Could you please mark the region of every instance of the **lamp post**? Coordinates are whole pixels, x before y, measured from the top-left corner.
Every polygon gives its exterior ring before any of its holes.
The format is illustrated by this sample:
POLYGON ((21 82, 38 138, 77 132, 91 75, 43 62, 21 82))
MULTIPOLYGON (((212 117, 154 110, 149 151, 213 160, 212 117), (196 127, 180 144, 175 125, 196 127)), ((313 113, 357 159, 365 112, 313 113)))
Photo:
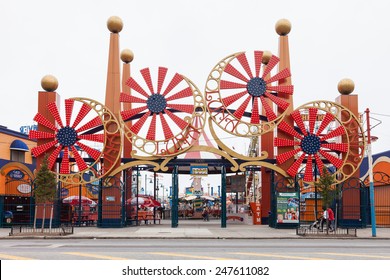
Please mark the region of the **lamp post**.
POLYGON ((367 145, 367 153, 369 169, 369 189, 370 197, 371 217, 372 233, 372 237, 376 237, 376 219, 375 208, 374 193, 373 172, 373 165, 372 161, 373 161, 372 157, 371 140, 370 124, 369 111, 368 107, 365 112, 366 112, 367 124, 367 138, 368 136, 367 145))

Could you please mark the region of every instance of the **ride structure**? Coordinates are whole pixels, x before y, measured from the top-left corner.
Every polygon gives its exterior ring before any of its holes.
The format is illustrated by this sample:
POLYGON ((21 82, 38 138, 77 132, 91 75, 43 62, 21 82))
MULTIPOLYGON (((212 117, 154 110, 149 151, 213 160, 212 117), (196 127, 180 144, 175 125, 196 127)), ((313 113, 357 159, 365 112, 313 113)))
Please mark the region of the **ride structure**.
POLYGON ((65 100, 65 118, 61 118, 57 80, 50 75, 42 79, 43 90, 38 95, 38 113, 34 119, 38 124, 38 131, 30 131, 30 138, 37 139, 37 147, 32 150, 39 164, 45 154, 49 154, 50 169, 57 174, 63 188, 76 185, 83 186, 99 182, 98 225, 104 227, 116 227, 126 225, 125 201, 132 197, 132 179, 141 169, 172 174, 172 227, 178 227, 178 173, 189 173, 191 164, 196 163, 206 168, 208 173, 221 174, 222 196, 221 226, 226 228, 226 175, 247 172, 246 193, 253 191, 250 199, 261 203, 262 221, 277 220, 275 210, 276 182, 283 181, 281 193, 300 192, 298 185, 312 186, 321 174, 324 166, 331 170, 337 182, 343 182, 357 173, 365 151, 365 136, 359 120, 357 95, 351 95, 350 84, 344 79, 339 87, 340 95, 335 102, 323 100, 309 102, 294 109, 293 101, 294 87, 291 80, 288 35, 291 29, 290 21, 284 19, 277 22, 275 27, 279 37, 279 51, 277 56, 267 51, 238 52, 225 57, 214 66, 207 78, 204 93, 185 75, 169 71, 166 67, 144 68, 130 76, 130 64, 135 56, 129 49, 119 52, 119 35, 124 25, 119 17, 110 17, 106 24, 111 33, 108 64, 105 104, 85 97, 76 97, 65 100), (180 155, 194 152, 211 153, 217 155, 218 159, 181 159, 180 155), (247 142, 250 153, 235 151, 229 138, 247 142), (200 145, 198 139, 208 128, 216 146, 200 145), (120 59, 123 63, 121 75, 120 59))

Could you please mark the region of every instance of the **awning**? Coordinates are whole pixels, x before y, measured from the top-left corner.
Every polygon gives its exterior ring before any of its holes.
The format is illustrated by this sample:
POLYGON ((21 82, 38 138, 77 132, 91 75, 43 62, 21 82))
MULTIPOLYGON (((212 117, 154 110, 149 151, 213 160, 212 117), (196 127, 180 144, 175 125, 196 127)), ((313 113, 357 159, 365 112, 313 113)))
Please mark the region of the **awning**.
POLYGON ((15 140, 11 143, 10 148, 11 150, 15 150, 28 152, 29 150, 28 146, 22 141, 20 140, 15 140))

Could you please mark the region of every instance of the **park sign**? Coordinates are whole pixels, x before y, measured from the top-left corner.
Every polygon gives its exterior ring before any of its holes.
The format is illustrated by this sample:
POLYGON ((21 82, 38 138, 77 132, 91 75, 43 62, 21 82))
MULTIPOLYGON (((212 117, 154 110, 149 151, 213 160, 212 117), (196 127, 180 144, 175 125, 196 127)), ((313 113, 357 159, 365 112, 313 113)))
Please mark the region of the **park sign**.
POLYGON ((190 174, 193 176, 208 176, 208 165, 206 164, 191 164, 190 167, 190 174))

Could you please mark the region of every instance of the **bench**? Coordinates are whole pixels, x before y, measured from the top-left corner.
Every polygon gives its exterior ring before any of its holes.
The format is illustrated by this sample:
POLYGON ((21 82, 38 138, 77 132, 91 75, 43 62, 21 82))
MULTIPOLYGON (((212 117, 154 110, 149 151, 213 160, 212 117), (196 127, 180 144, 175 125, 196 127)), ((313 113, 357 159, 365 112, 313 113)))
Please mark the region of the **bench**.
POLYGON ((132 222, 132 221, 136 222, 138 221, 137 225, 138 225, 143 221, 146 223, 144 224, 148 224, 148 221, 158 221, 159 224, 161 224, 161 219, 158 215, 157 213, 155 217, 154 217, 153 213, 149 213, 139 212, 138 214, 138 218, 137 220, 137 215, 134 215, 129 218, 128 221, 132 222))

